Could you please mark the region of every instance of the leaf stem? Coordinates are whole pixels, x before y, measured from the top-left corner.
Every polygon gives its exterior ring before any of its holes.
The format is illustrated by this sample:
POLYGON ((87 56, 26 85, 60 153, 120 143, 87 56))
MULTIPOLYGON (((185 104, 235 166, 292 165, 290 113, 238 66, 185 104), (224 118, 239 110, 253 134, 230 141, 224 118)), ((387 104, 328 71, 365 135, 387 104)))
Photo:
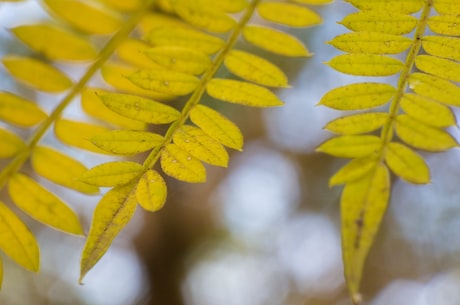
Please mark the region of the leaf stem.
POLYGON ((23 165, 29 158, 33 150, 37 145, 56 120, 58 120, 62 113, 75 97, 84 89, 86 85, 94 75, 103 65, 109 58, 120 43, 126 39, 139 22, 144 15, 156 0, 147 0, 145 4, 124 23, 122 28, 111 38, 100 52, 98 58, 88 69, 82 77, 59 103, 57 107, 52 112, 39 126, 31 136, 26 147, 20 151, 17 155, 0 173, 0 189, 2 189, 8 180, 14 173, 18 172, 23 165))
POLYGON ((186 103, 178 120, 175 121, 168 129, 165 135, 164 140, 161 144, 153 149, 143 164, 145 172, 153 167, 159 158, 163 148, 172 141, 172 137, 179 128, 184 125, 189 116, 190 112, 195 105, 199 104, 203 95, 205 92, 207 83, 214 77, 216 73, 223 63, 226 56, 232 49, 244 28, 253 15, 256 8, 260 1, 261 0, 253 0, 236 26, 223 49, 217 54, 210 68, 203 76, 198 86, 186 103))

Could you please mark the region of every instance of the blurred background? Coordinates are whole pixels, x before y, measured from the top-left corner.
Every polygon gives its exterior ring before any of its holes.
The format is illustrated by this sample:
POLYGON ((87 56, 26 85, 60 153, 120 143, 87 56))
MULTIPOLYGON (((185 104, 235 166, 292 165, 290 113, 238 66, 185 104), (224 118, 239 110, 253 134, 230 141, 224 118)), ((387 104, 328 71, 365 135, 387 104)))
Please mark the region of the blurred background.
MULTIPOLYGON (((345 161, 314 152, 315 147, 332 135, 322 130, 325 123, 345 113, 315 106, 327 91, 338 86, 364 80, 337 73, 323 64, 339 52, 324 43, 347 29, 335 23, 355 10, 341 0, 330 5, 313 8, 324 17, 323 25, 309 29, 285 29, 300 38, 316 56, 308 59, 288 59, 268 55, 240 41, 238 46, 268 57, 288 73, 292 88, 276 92, 286 102, 284 107, 266 110, 219 104, 220 111, 237 123, 245 136, 244 152, 231 152, 231 160, 228 170, 208 166, 208 182, 197 186, 168 179, 168 202, 162 210, 153 214, 138 209, 133 220, 115 241, 112 247, 85 279, 84 285, 78 285, 80 253, 85 240, 57 232, 38 224, 19 211, 15 210, 37 236, 41 249, 41 271, 37 275, 24 271, 4 256, 4 281, 0 299, 0 305, 247 305, 350 305, 341 269, 339 202, 341 187, 328 188, 328 179, 345 161)), ((458 149, 445 153, 425 155, 432 171, 432 183, 424 186, 409 185, 398 180, 394 181, 390 206, 366 265, 362 287, 365 304, 378 305, 460 305, 460 194, 458 190, 460 172, 456 170, 460 157, 458 149)), ((10 35, 8 28, 49 18, 37 1, 29 0, 18 3, 0 3, 0 54, 28 54, 28 50, 10 35)), ((93 210, 100 197, 88 197, 66 190, 59 189, 60 196, 80 213, 84 227, 88 230, 93 210)), ((14 83, 4 69, 0 67, 0 89, 18 92, 36 101, 47 110, 52 110, 59 97, 36 93, 14 83)), ((89 166, 99 163, 105 158, 66 147, 58 143, 50 133, 44 141, 72 154, 89 166)), ((66 112, 67 116, 83 119, 77 100, 66 112)), ((77 79, 85 67, 74 69, 64 66, 77 79)), ((44 180, 40 180, 48 189, 56 187, 44 180)), ((1 191, 0 198, 7 198, 6 192, 1 191)), ((452 134, 459 136, 456 128, 452 134)))

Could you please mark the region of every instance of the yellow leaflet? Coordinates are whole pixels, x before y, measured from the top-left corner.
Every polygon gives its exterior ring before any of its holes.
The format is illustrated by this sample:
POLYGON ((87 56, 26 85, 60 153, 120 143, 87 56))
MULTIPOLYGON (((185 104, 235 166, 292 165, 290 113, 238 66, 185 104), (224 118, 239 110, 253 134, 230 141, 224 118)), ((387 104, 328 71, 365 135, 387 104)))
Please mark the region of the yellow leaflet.
POLYGON ((397 134, 403 141, 412 146, 419 149, 436 152, 439 151, 444 151, 458 146, 456 140, 446 131, 426 125, 414 119, 407 115, 399 115, 396 119, 395 129, 397 134))
POLYGON ((432 55, 460 61, 460 38, 445 37, 435 36, 424 36, 422 42, 422 46, 426 52, 432 55))
MULTIPOLYGON (((144 36, 150 33, 152 30, 166 27, 175 28, 190 28, 187 24, 181 20, 177 18, 170 17, 163 13, 147 13, 141 20, 139 24, 139 28, 143 35, 144 36)), ((160 7, 160 3, 158 0, 157 3, 160 7)))
POLYGON ((358 110, 372 108, 386 104, 396 94, 396 89, 391 85, 379 83, 372 83, 357 83, 336 88, 325 94, 319 103, 319 105, 324 105, 331 108, 339 110, 358 110))
POLYGON ((421 96, 414 94, 407 93, 402 96, 402 98, 400 102, 400 106, 404 111, 406 113, 412 117, 422 122, 432 126, 442 128, 456 125, 456 119, 454 114, 452 110, 447 106, 441 104, 431 99, 421 96))
POLYGON ((75 0, 43 0, 47 7, 53 13, 73 26, 82 31, 93 34, 109 34, 117 30, 121 26, 122 22, 118 17, 101 8, 89 5, 81 1, 75 0))
POLYGON ((416 67, 422 71, 443 78, 457 82, 460 82, 460 63, 450 60, 434 56, 426 55, 418 55, 415 60, 416 67))
POLYGON ((112 63, 108 63, 102 67, 101 72, 104 79, 107 83, 119 90, 126 92, 150 97, 161 100, 170 100, 174 98, 172 95, 153 91, 151 90, 145 90, 135 85, 129 80, 125 77, 137 71, 137 68, 120 65, 112 63))
POLYGON ((174 13, 173 2, 175 0, 157 0, 156 3, 156 4, 160 10, 165 12, 173 14, 174 13))
POLYGON ((36 272, 39 270, 39 250, 37 242, 35 238, 29 230, 19 218, 2 202, 0 202, 0 249, 18 264, 28 270, 36 272))
POLYGON ((194 91, 200 82, 198 78, 187 74, 166 70, 148 70, 146 69, 137 71, 127 76, 126 77, 134 84, 145 90, 151 90, 162 93, 179 96, 186 95, 194 91))
POLYGON ((54 130, 56 135, 59 140, 68 145, 94 152, 99 153, 107 154, 107 152, 96 147, 90 140, 93 137, 105 133, 109 131, 109 129, 96 125, 78 122, 65 119, 60 119, 55 122, 54 130))
POLYGON ((36 52, 43 53, 48 58, 54 60, 89 60, 94 59, 97 55, 97 50, 86 38, 86 40, 70 32, 62 30, 61 28, 48 24, 37 24, 35 25, 24 25, 12 29, 12 32, 23 42, 36 52))
POLYGON ((369 172, 377 166, 378 159, 372 156, 368 157, 356 158, 352 160, 331 177, 329 181, 329 186, 332 186, 351 182, 356 180, 360 178, 369 172))
POLYGON ((258 56, 243 51, 235 50, 231 50, 227 55, 225 59, 225 66, 234 74, 246 80, 254 82, 258 84, 273 87, 288 87, 288 81, 287 77, 282 70, 270 62, 258 56))
MULTIPOLYGON (((241 11, 248 6, 248 1, 246 0, 221 0, 217 1, 213 0, 194 0, 193 3, 198 6, 202 7, 206 7, 213 10, 218 10, 227 12, 232 13, 240 12, 241 11)), ((184 2, 183 0, 181 1, 184 2)))
POLYGON ((197 105, 190 111, 190 118, 193 123, 201 128, 207 134, 222 144, 233 149, 242 150, 243 142, 243 135, 236 125, 224 116, 210 108, 202 105, 197 105))
POLYGON ((2 60, 4 65, 13 76, 20 81, 30 86, 39 90, 51 93, 56 93, 64 91, 72 86, 72 81, 64 74, 52 66, 43 62, 28 57, 10 56, 5 56, 2 60))
POLYGON ((381 12, 397 12, 407 14, 418 12, 422 8, 424 4, 424 0, 371 0, 373 1, 365 0, 345 0, 354 6, 362 10, 373 10, 381 12))
POLYGON ((113 93, 109 93, 99 96, 104 105, 114 112, 131 119, 153 124, 164 124, 172 122, 176 120, 180 117, 180 112, 173 107, 142 97, 132 95, 113 93))
POLYGON ((142 131, 120 130, 109 131, 109 132, 96 135, 91 138, 92 143, 104 151, 116 154, 125 155, 131 155, 147 151, 161 144, 164 140, 162 136, 154 133, 142 131))
POLYGON ((95 194, 99 192, 99 188, 81 182, 78 179, 87 169, 82 163, 69 157, 62 153, 50 148, 43 146, 38 146, 33 151, 31 157, 31 165, 38 174, 55 183, 87 194, 95 194))
POLYGON ((184 125, 174 134, 173 139, 174 143, 180 148, 187 152, 194 157, 209 164, 218 166, 227 167, 229 158, 228 154, 224 147, 220 143, 209 136, 201 129, 190 125, 184 125))
POLYGON ((98 0, 118 10, 127 11, 132 11, 137 9, 141 7, 143 2, 142 0, 132 0, 128 1, 112 0, 98 0))
POLYGON ((381 140, 379 137, 370 135, 358 135, 360 136, 353 135, 349 136, 343 136, 335 137, 326 141, 319 146, 315 151, 323 152, 337 157, 350 158, 356 158, 368 156, 376 152, 380 149, 381 145, 381 140))
POLYGON ((77 214, 58 198, 29 177, 22 174, 15 174, 10 179, 8 185, 8 191, 11 198, 16 205, 26 213, 35 219, 43 223, 61 231, 72 234, 83 235, 83 233, 77 214))
POLYGON ((373 112, 369 113, 364 113, 351 115, 339 118, 332 121, 327 124, 324 128, 330 131, 341 134, 349 135, 367 133, 375 130, 383 126, 390 116, 386 113, 378 112, 373 112))
POLYGON ((232 80, 215 78, 209 81, 206 88, 209 95, 217 99, 224 101, 248 106, 259 107, 270 107, 283 105, 283 102, 273 93, 269 90, 263 87, 245 82, 232 80))
POLYGON ((0 92, 0 119, 7 122, 18 126, 25 127, 30 127, 35 125, 47 117, 46 113, 38 106, 34 103, 20 97, 14 94, 7 92, 0 92))
POLYGON ((361 76, 389 76, 397 73, 404 67, 404 63, 397 59, 386 56, 373 54, 343 54, 335 57, 329 62, 327 64, 336 70, 347 74, 361 76))
POLYGON ((369 250, 372 245, 389 201, 390 193, 390 178, 388 170, 384 165, 379 164, 376 168, 360 179, 346 184, 341 197, 341 216, 342 246, 345 274, 349 291, 355 301, 360 300, 359 290, 364 264, 369 250))
POLYGON ((140 40, 134 39, 127 39, 120 43, 116 51, 115 51, 119 58, 125 62, 138 67, 145 68, 159 69, 161 66, 152 61, 152 60, 144 54, 146 50, 150 49, 150 46, 144 42, 140 40))
POLYGON ((140 179, 137 185, 136 190, 136 198, 139 203, 145 210, 149 211, 154 212, 162 208, 166 201, 167 193, 167 189, 166 184, 162 177, 154 170, 148 170, 140 179))
POLYGON ((403 36, 374 32, 353 32, 337 36, 332 40, 328 42, 338 49, 345 52, 354 53, 390 54, 398 54, 409 48, 412 43, 412 39, 403 36))
POLYGON ((293 4, 277 2, 264 2, 258 5, 257 10, 260 16, 267 20, 278 23, 288 26, 295 27, 304 27, 316 25, 322 23, 322 19, 320 15, 313 11, 305 7, 300 6, 293 4))
POLYGON ((396 142, 393 142, 388 144, 385 155, 385 161, 390 169, 398 176, 409 182, 419 184, 424 184, 430 182, 430 172, 428 167, 422 157, 411 149, 404 145, 396 142))
POLYGON ((174 144, 169 144, 162 149, 161 160, 161 166, 163 171, 168 175, 182 181, 193 183, 200 183, 206 181, 206 172, 205 168, 201 162, 197 159, 191 155, 174 144))
POLYGON ((281 55, 295 57, 307 57, 312 55, 300 40, 286 33, 273 29, 260 26, 249 25, 244 28, 243 33, 244 38, 249 42, 265 50, 281 55))
POLYGON ((204 53, 190 49, 181 47, 169 46, 160 46, 143 51, 147 57, 156 64, 161 67, 188 74, 197 75, 203 74, 211 65, 211 59, 204 53))
POLYGON ((222 48, 225 44, 224 40, 221 39, 190 28, 166 26, 164 27, 154 29, 148 33, 145 39, 148 43, 154 46, 174 46, 187 48, 202 52, 206 54, 213 54, 222 48))
POLYGON ((113 240, 118 234, 127 224, 131 219, 137 207, 137 201, 134 193, 135 184, 130 184, 118 186, 107 192, 99 202, 94 212, 89 234, 82 254, 81 267, 80 283, 82 283, 83 278, 87 273, 101 258, 109 248, 113 240))
POLYGON ((137 130, 145 130, 146 124, 137 120, 131 119, 116 113, 112 111, 107 111, 107 107, 103 103, 100 97, 101 96, 112 92, 110 92, 96 88, 85 88, 81 95, 81 104, 82 108, 85 112, 91 116, 109 123, 126 129, 137 130))
POLYGON ((333 2, 333 0, 291 0, 294 2, 303 4, 318 5, 323 5, 328 4, 333 2))
POLYGON ((347 15, 340 23, 349 29, 357 32, 361 31, 376 32, 397 35, 409 34, 417 25, 417 18, 413 16, 390 11, 386 11, 383 15, 381 11, 368 11, 366 10, 347 15))
POLYGON ((439 15, 430 17, 428 21, 428 25, 433 32, 444 35, 455 36, 460 36, 460 15, 439 15))
POLYGON ((194 26, 211 32, 221 33, 225 33, 231 30, 236 24, 235 20, 226 14, 222 11, 213 9, 203 5, 199 5, 199 2, 186 0, 176 0, 174 3, 174 10, 176 14, 189 23, 194 26))
POLYGON ((139 163, 127 161, 116 161, 104 163, 92 168, 79 176, 79 180, 89 184, 99 186, 106 187, 110 187, 127 183, 142 173, 143 167, 139 163))
POLYGON ((12 132, 0 128, 0 159, 3 158, 8 158, 12 157, 18 153, 21 150, 25 148, 25 144, 23 140, 19 137, 13 133, 10 133, 12 132))
POLYGON ((446 14, 459 15, 460 13, 460 3, 456 0, 435 0, 433 1, 434 7, 438 13, 442 14, 446 14))
POLYGON ((412 90, 416 93, 422 96, 430 98, 448 105, 456 106, 460 106, 460 88, 448 81, 437 77, 422 73, 412 73, 409 78, 409 85, 412 90))

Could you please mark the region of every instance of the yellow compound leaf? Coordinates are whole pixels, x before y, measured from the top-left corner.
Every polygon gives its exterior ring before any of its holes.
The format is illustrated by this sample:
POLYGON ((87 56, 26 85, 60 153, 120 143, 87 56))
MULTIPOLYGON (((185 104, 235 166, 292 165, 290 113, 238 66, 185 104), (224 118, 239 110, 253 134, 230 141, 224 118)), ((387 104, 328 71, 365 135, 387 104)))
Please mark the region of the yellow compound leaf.
POLYGON ((383 105, 387 103, 392 99, 396 92, 396 89, 391 85, 380 83, 372 83, 359 83, 343 86, 332 90, 325 94, 319 103, 319 105, 323 105, 338 110, 359 110, 371 108, 383 105))
POLYGON ((418 55, 415 60, 416 67, 420 70, 433 75, 450 80, 457 82, 460 82, 460 63, 450 60, 434 56, 426 55, 418 55))
POLYGON ((205 168, 201 162, 197 159, 191 155, 174 144, 169 144, 165 146, 161 154, 161 165, 162 169, 166 174, 179 180, 191 183, 200 183, 206 181, 206 172, 205 168))
POLYGON ((409 85, 412 90, 416 93, 422 96, 430 98, 442 103, 449 105, 456 106, 460 106, 460 99, 458 98, 460 95, 460 88, 448 81, 435 76, 429 75, 422 73, 412 73, 409 78, 409 85))
POLYGON ((120 18, 109 13, 108 11, 98 7, 89 5, 84 2, 76 0, 43 0, 47 7, 53 13, 76 28, 82 31, 93 34, 110 34, 117 30, 121 26, 122 22, 120 18))
POLYGON ((143 166, 138 163, 134 162, 126 161, 115 161, 104 163, 90 169, 79 176, 79 180, 92 185, 106 187, 110 187, 119 185, 126 184, 141 174, 143 170, 143 166))
POLYGON ((93 117, 101 120, 111 124, 117 126, 127 129, 136 130, 145 130, 146 124, 135 119, 131 119, 126 117, 124 112, 122 115, 112 111, 107 111, 107 107, 103 103, 100 96, 111 93, 111 92, 96 88, 85 88, 82 93, 81 98, 81 105, 83 110, 88 114, 93 117))
POLYGON ((249 42, 267 51, 284 56, 297 57, 307 57, 312 55, 303 44, 303 43, 296 38, 286 33, 266 27, 251 25, 249 25, 244 28, 243 33, 244 38, 249 42))
POLYGON ((426 52, 432 55, 460 61, 460 38, 445 37, 435 36, 424 36, 422 42, 422 46, 426 52))
POLYGON ((154 46, 173 46, 182 47, 195 50, 207 54, 213 54, 220 50, 226 43, 221 38, 215 37, 193 29, 182 27, 176 27, 167 26, 154 29, 144 38, 148 43, 154 46))
POLYGON ((225 146, 238 150, 242 150, 243 142, 243 136, 239 128, 235 124, 215 110, 202 105, 197 105, 190 111, 190 118, 193 123, 198 126, 207 134, 225 146))
POLYGON ((387 149, 385 155, 385 161, 390 169, 398 176, 407 181, 412 183, 421 184, 430 183, 430 172, 428 167, 422 157, 411 149, 404 145, 396 142, 388 143, 387 149))
MULTIPOLYGON (((148 37, 148 34, 154 30, 156 30, 167 27, 168 28, 183 28, 187 29, 191 27, 179 19, 163 13, 159 12, 160 13, 148 13, 144 15, 139 24, 139 29, 144 36, 148 37)), ((157 1, 158 6, 160 7, 160 1, 157 1)), ((173 13, 171 5, 170 13, 173 13)), ((167 43, 163 45, 168 45, 167 43)), ((167 37, 162 37, 165 38, 167 37)))
POLYGON ((13 157, 15 155, 21 150, 25 148, 25 144, 23 140, 19 137, 13 133, 10 133, 12 132, 0 128, 0 159, 13 157))
POLYGON ((203 6, 205 5, 199 5, 199 1, 176 0, 174 4, 174 12, 178 15, 184 20, 196 27, 212 32, 221 33, 225 33, 231 30, 236 24, 235 20, 226 14, 222 11, 213 9, 213 7, 203 6))
POLYGON ((373 54, 344 54, 335 57, 329 62, 327 64, 336 70, 347 74, 361 76, 389 76, 398 73, 403 68, 404 64, 400 60, 386 56, 373 54))
POLYGON ((97 50, 86 38, 86 40, 70 32, 63 30, 59 27, 48 24, 37 24, 35 25, 25 25, 14 28, 11 31, 23 42, 36 52, 43 53, 48 58, 54 60, 89 60, 94 59, 97 55, 97 50))
POLYGON ((332 186, 351 182, 356 180, 360 178, 369 172, 378 165, 378 159, 373 156, 369 157, 356 158, 352 160, 344 166, 335 174, 330 178, 329 182, 329 186, 332 186))
POLYGON ((273 87, 288 87, 288 81, 287 77, 282 70, 270 62, 258 56, 243 51, 235 50, 231 50, 227 55, 225 59, 225 66, 234 74, 245 80, 251 81, 261 85, 273 87))
POLYGON ((166 184, 162 177, 154 170, 148 170, 140 179, 137 185, 136 192, 136 198, 139 203, 145 210, 153 212, 157 211, 163 207, 166 201, 167 193, 167 189, 166 184))
POLYGON ((145 55, 157 65, 167 69, 188 74, 197 75, 203 74, 211 65, 211 59, 205 54, 201 52, 181 47, 161 46, 153 48, 144 51, 145 55))
POLYGON ((356 158, 368 156, 378 151, 381 146, 381 140, 379 137, 370 135, 358 135, 360 136, 353 135, 349 136, 343 136, 335 137, 326 141, 319 146, 315 151, 323 152, 337 157, 348 158, 356 158))
POLYGON ((388 113, 378 112, 373 112, 369 113, 364 113, 351 115, 344 117, 339 118, 332 121, 327 124, 324 128, 330 131, 341 134, 350 135, 366 133, 376 130, 381 127, 385 124, 389 117, 388 113))
POLYGON ((456 0, 435 0, 434 2, 433 0, 434 7, 438 13, 447 15, 450 14, 455 15, 459 15, 460 13, 460 3, 456 0))
POLYGON ((159 145, 164 141, 163 137, 157 134, 149 132, 141 131, 119 130, 115 130, 93 136, 90 141, 99 148, 110 153, 122 155, 132 155, 147 151, 159 145))
POLYGON ((81 182, 78 179, 87 169, 82 163, 69 157, 62 153, 48 147, 42 146, 38 146, 33 151, 31 157, 31 163, 33 168, 38 174, 55 183, 87 194, 95 194, 99 192, 99 188, 81 182))
POLYGON ((413 16, 390 11, 385 11, 384 15, 379 11, 370 11, 366 10, 347 15, 340 23, 349 29, 357 32, 361 31, 376 32, 397 35, 407 34, 413 31, 417 24, 417 19, 413 16))
POLYGON ((333 40, 329 41, 329 44, 342 51, 352 53, 389 54, 397 54, 402 52, 410 47, 412 43, 411 39, 403 36, 374 32, 354 32, 336 36, 333 40))
POLYGON ((270 107, 283 105, 283 102, 273 93, 269 90, 263 87, 245 82, 232 80, 215 78, 208 82, 206 88, 209 95, 217 99, 224 101, 248 106, 259 107, 270 107))
POLYGON ((174 143, 180 148, 187 152, 194 157, 209 164, 217 166, 227 167, 229 158, 228 154, 224 147, 220 143, 209 136, 202 130, 199 128, 188 125, 184 125, 174 134, 173 139, 174 143))
POLYGON ((135 184, 128 184, 115 187, 106 193, 100 201, 95 209, 89 234, 82 254, 81 267, 80 283, 82 283, 83 278, 87 273, 102 257, 108 249, 114 239, 122 229, 126 226, 133 216, 137 206, 137 202, 135 194, 135 184))
POLYGON ((194 91, 199 83, 199 79, 194 76, 188 74, 165 70, 148 70, 146 69, 137 71, 127 76, 130 81, 141 88, 147 90, 151 90, 166 94, 179 96, 186 95, 194 91))
POLYGON ((107 83, 119 90, 124 92, 146 96, 161 100, 170 100, 174 98, 171 94, 167 94, 153 91, 154 90, 146 90, 139 87, 126 78, 127 75, 130 75, 136 71, 137 71, 137 68, 124 66, 112 63, 108 63, 102 67, 101 72, 104 79, 107 83))
POLYGON ((68 145, 93 152, 107 154, 107 152, 99 148, 92 143, 91 143, 90 139, 97 135, 105 133, 109 131, 109 129, 96 125, 63 119, 61 119, 56 121, 54 128, 55 133, 58 139, 64 143, 68 145))
POLYGON ((35 238, 29 230, 19 218, 2 202, 0 202, 0 236, 3 236, 0 240, 0 249, 18 264, 24 268, 31 271, 36 272, 39 270, 39 250, 37 242, 35 238))
POLYGON ((322 19, 320 15, 313 11, 305 7, 300 6, 293 4, 277 2, 264 2, 258 5, 257 10, 260 16, 269 21, 292 27, 304 27, 316 25, 322 23, 322 19))
POLYGON ((173 107, 145 98, 137 96, 117 93, 110 93, 99 96, 105 106, 116 113, 131 119, 153 124, 164 124, 172 122, 176 120, 180 117, 180 112, 173 107))
POLYGON ((411 14, 417 12, 422 8, 424 4, 424 0, 375 0, 371 1, 367 0, 345 0, 361 10, 373 10, 381 12, 397 12, 407 14, 411 14))
POLYGON ((47 116, 45 112, 38 106, 34 103, 20 97, 14 94, 7 92, 0 92, 0 119, 7 122, 18 126, 25 127, 31 127, 42 121, 47 116))
POLYGON ((384 165, 380 164, 373 170, 360 179, 346 184, 342 194, 341 203, 341 216, 342 246, 345 274, 348 288, 352 297, 356 301, 360 299, 359 290, 364 264, 369 250, 373 243, 389 201, 391 184, 388 170, 384 165))
POLYGON ((437 16, 433 16, 428 19, 428 25, 433 32, 444 35, 453 36, 460 36, 460 15, 439 15, 437 16))
POLYGON ((432 126, 437 127, 443 128, 456 125, 456 119, 454 114, 452 110, 447 106, 441 104, 431 99, 421 96, 414 94, 410 94, 408 93, 403 95, 400 101, 400 106, 404 111, 406 113, 412 117, 424 123, 432 126))
POLYGON ((159 69, 162 67, 151 60, 145 53, 145 52, 151 48, 151 46, 144 42, 140 40, 134 39, 125 39, 118 47, 115 51, 119 58, 125 62, 137 67, 144 68, 159 69))
POLYGON ((328 4, 333 2, 333 0, 291 0, 294 2, 302 4, 317 5, 323 5, 328 4))
POLYGON ((446 131, 426 125, 414 119, 407 115, 399 115, 396 119, 395 129, 397 134, 403 141, 412 146, 419 149, 436 152, 439 151, 444 151, 458 146, 456 140, 446 131))
POLYGON ((36 182, 30 178, 22 174, 15 174, 10 179, 8 185, 8 191, 11 198, 16 205, 26 213, 35 219, 49 226, 67 233, 83 235, 83 231, 82 229, 76 213, 57 197, 41 186, 36 182))
POLYGON ((72 81, 64 74, 52 66, 41 61, 26 57, 12 56, 5 56, 2 60, 4 65, 12 75, 14 77, 27 85, 39 90, 51 93, 58 93, 66 90, 72 86, 72 81))
POLYGON ((133 11, 141 7, 143 2, 142 0, 132 0, 128 1, 112 0, 99 0, 117 10, 128 11, 133 11))

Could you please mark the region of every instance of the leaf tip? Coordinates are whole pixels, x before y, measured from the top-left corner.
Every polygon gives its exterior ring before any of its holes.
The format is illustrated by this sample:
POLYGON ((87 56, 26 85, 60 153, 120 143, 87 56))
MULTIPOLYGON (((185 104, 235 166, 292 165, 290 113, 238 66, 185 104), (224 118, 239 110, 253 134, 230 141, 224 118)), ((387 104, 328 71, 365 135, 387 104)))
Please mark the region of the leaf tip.
POLYGON ((362 295, 359 293, 354 293, 352 296, 352 301, 353 305, 360 305, 362 302, 362 295))

